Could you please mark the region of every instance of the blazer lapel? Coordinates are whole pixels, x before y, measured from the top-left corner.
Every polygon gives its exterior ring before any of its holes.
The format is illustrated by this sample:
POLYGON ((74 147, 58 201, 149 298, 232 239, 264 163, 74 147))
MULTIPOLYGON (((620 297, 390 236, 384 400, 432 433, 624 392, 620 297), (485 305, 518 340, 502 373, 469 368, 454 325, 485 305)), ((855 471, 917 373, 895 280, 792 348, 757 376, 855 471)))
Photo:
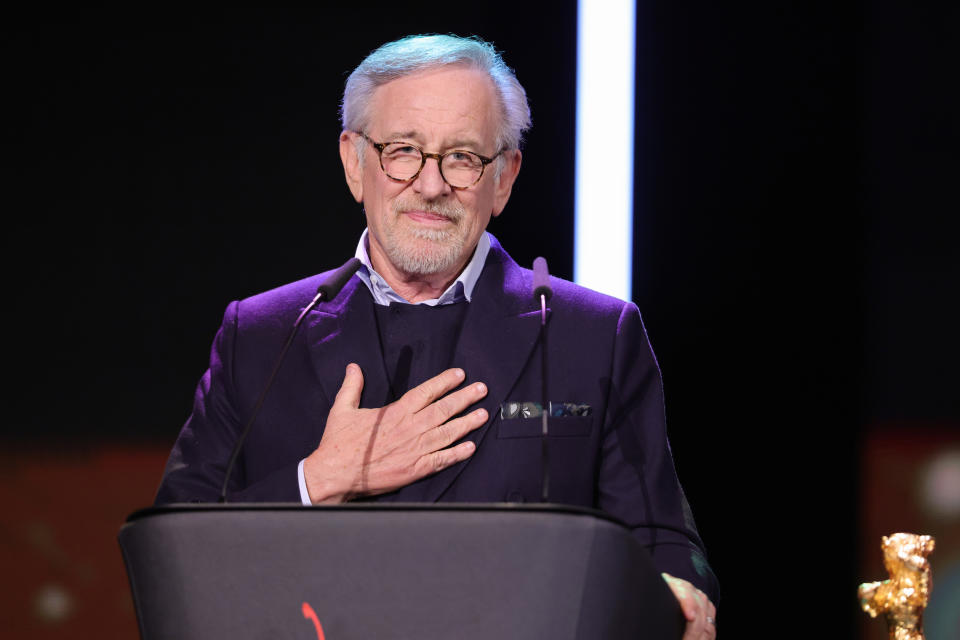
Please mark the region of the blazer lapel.
MULTIPOLYGON (((532 275, 520 268, 491 235, 491 250, 472 296, 452 363, 466 371, 466 384, 482 380, 488 387, 488 395, 469 410, 484 407, 490 417, 484 426, 470 433, 465 439, 473 441, 479 447, 497 416, 500 407, 522 372, 536 344, 540 322, 540 311, 532 296, 532 275)), ((405 487, 384 499, 399 502, 436 502, 470 462, 472 458, 405 487)))
POLYGON ((379 340, 372 299, 360 278, 353 277, 334 300, 320 304, 305 320, 308 352, 322 391, 331 407, 342 383, 345 373, 346 365, 353 361, 361 367, 364 377, 364 384, 361 400, 361 408, 379 408, 389 401, 389 387, 379 340))

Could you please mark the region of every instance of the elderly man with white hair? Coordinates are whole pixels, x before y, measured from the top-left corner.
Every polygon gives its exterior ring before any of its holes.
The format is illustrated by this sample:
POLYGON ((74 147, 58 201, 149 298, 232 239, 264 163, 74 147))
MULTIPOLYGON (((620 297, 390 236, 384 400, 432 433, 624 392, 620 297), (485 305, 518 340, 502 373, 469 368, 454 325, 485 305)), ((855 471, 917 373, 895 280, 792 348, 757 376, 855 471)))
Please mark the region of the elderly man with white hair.
MULTIPOLYGON (((531 121, 525 91, 493 46, 479 38, 409 36, 376 49, 350 74, 343 99, 339 149, 348 188, 365 213, 367 225, 355 252, 362 265, 337 296, 308 312, 245 443, 228 488, 231 501, 297 501, 314 505, 355 500, 413 502, 521 502, 541 499, 540 308, 531 295, 532 272, 518 266, 485 227, 504 211, 521 166, 521 140, 531 121)), ((600 509, 624 522, 649 552, 681 604, 688 621, 685 638, 714 638, 718 588, 675 471, 666 434, 660 374, 636 306, 559 279, 551 279, 549 361, 554 365, 549 382, 550 501, 600 509)), ((173 448, 156 502, 215 501, 231 454, 292 323, 311 300, 325 273, 229 305, 213 346, 210 367, 198 386, 193 411, 173 448)))

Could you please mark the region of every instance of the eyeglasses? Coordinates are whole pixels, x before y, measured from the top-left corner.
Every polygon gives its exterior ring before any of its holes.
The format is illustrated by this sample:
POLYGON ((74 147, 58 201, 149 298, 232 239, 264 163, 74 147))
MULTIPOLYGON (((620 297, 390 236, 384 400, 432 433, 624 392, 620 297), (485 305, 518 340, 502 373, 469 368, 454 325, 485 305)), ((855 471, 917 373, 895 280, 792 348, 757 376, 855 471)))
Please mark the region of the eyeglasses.
POLYGON ((476 184, 482 177, 485 167, 501 154, 502 150, 492 157, 486 157, 467 150, 452 150, 441 154, 425 152, 419 147, 407 142, 376 142, 362 132, 357 132, 378 150, 380 166, 388 178, 400 182, 409 182, 415 180, 421 172, 428 158, 435 159, 438 163, 440 173, 442 178, 451 188, 460 190, 469 188, 476 184))

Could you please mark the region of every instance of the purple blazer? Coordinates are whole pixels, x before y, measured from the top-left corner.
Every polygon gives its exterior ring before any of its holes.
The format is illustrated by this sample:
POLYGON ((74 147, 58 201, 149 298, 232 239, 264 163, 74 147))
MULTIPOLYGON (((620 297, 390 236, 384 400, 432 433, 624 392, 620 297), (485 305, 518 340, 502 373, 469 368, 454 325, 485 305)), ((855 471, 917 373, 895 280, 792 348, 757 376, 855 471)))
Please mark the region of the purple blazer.
MULTIPOLYGON (((548 326, 550 401, 590 406, 589 414, 549 418, 550 502, 598 508, 624 521, 650 552, 660 570, 691 581, 717 602, 718 588, 674 468, 666 432, 660 372, 636 306, 553 277, 548 326)), ((466 371, 466 384, 480 380, 488 385, 488 396, 468 410, 483 406, 491 417, 486 425, 466 436, 478 445, 472 458, 378 499, 401 502, 538 502, 541 491, 541 419, 506 418, 500 408, 511 402, 540 402, 539 305, 532 298, 532 271, 520 268, 495 240, 473 294, 451 364, 466 371)), ((363 407, 383 407, 391 394, 376 329, 372 296, 360 280, 354 276, 335 299, 321 304, 306 317, 246 442, 231 480, 230 501, 300 502, 296 465, 316 448, 322 436, 327 415, 349 362, 357 362, 364 372, 363 407)), ((155 503, 216 502, 230 452, 263 386, 293 322, 312 297, 325 274, 320 274, 229 305, 212 347, 210 366, 197 387, 193 410, 173 447, 155 503)))

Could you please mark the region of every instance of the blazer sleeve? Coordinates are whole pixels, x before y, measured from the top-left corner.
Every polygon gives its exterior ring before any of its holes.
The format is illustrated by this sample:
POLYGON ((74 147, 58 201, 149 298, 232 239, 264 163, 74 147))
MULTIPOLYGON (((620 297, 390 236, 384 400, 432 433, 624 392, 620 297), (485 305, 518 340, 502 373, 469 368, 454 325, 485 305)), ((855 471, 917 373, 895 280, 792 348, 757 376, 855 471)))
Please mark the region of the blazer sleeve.
MULTIPOLYGON (((227 308, 211 349, 210 364, 196 388, 192 412, 182 429, 173 447, 154 504, 197 502, 214 502, 218 500, 229 459, 246 417, 239 415, 238 391, 234 369, 238 327, 239 302, 233 301, 227 308)), ((300 502, 297 474, 297 461, 284 465, 247 486, 242 452, 232 473, 227 499, 234 502, 300 502)))
POLYGON ((636 538, 647 547, 658 569, 689 581, 703 591, 716 603, 719 597, 719 584, 707 561, 704 546, 697 531, 692 514, 676 474, 666 431, 662 385, 660 371, 636 306, 626 302, 619 317, 613 356, 606 415, 601 436, 601 459, 598 481, 598 500, 600 508, 623 520, 633 531, 636 538))

